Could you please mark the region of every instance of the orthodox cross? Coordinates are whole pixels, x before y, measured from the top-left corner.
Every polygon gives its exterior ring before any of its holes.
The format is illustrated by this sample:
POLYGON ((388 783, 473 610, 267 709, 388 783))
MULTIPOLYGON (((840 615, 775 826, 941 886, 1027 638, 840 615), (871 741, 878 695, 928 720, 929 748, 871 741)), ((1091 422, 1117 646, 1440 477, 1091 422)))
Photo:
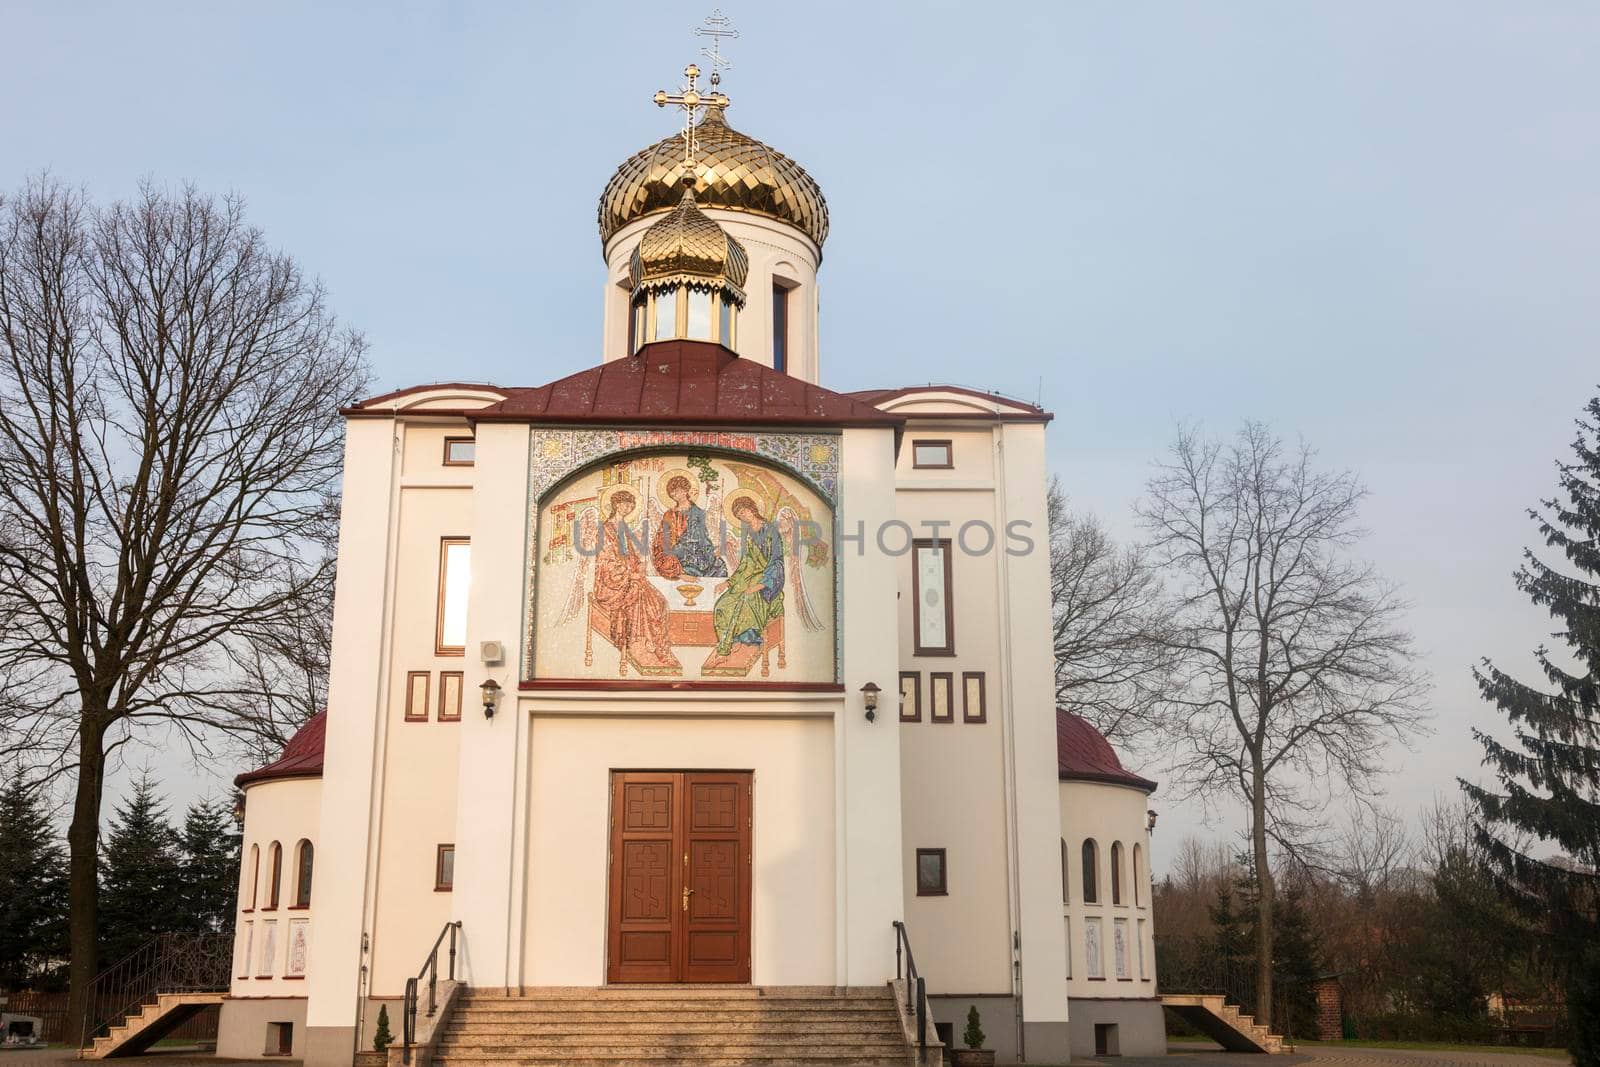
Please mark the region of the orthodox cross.
POLYGON ((692 174, 698 147, 696 124, 697 113, 703 108, 726 108, 730 101, 726 95, 714 90, 705 94, 699 93, 695 83, 701 73, 697 65, 691 64, 684 68, 686 83, 677 94, 669 94, 663 90, 658 90, 652 98, 660 108, 672 104, 682 107, 684 114, 685 167, 687 172, 692 174))
POLYGON ((720 43, 723 38, 736 39, 740 36, 739 31, 733 27, 730 19, 722 13, 720 9, 716 9, 704 21, 704 25, 693 30, 696 36, 711 38, 711 46, 700 49, 702 56, 712 63, 713 70, 710 81, 714 89, 721 83, 721 71, 732 68, 733 64, 720 53, 720 43))

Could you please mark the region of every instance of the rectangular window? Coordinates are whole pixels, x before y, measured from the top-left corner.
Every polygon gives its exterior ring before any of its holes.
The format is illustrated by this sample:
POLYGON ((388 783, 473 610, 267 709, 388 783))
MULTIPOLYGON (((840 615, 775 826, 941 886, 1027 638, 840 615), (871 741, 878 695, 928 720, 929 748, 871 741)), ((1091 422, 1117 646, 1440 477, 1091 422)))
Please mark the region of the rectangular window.
POLYGON ((986 675, 982 672, 962 672, 963 696, 963 721, 967 723, 986 723, 986 675))
POLYGON ((289 1022, 267 1022, 266 1042, 263 1055, 273 1057, 287 1057, 292 1055, 293 1041, 293 1024, 289 1022))
POLYGON ((440 688, 438 718, 439 722, 452 722, 459 721, 461 717, 464 680, 464 674, 460 671, 446 671, 440 673, 440 688))
POLYGON ((712 322, 712 295, 709 290, 691 289, 687 291, 687 335, 690 339, 701 340, 714 340, 711 330, 712 322))
POLYGON ((654 299, 655 326, 653 340, 673 339, 676 335, 677 301, 677 289, 667 289, 656 293, 654 299))
POLYGON ((950 539, 918 539, 913 542, 913 573, 914 655, 951 656, 955 654, 953 639, 952 582, 952 555, 950 539))
POLYGON ((451 891, 453 886, 454 853, 455 849, 453 844, 439 844, 436 850, 436 878, 435 891, 451 891))
POLYGON ((629 353, 634 354, 642 345, 646 336, 645 321, 648 302, 648 295, 641 295, 630 310, 629 339, 629 353))
POLYGON ((436 637, 436 653, 440 655, 464 655, 466 639, 468 595, 470 582, 470 542, 468 538, 448 537, 441 539, 436 637))
POLYGON ((931 672, 929 676, 930 711, 930 723, 952 723, 954 719, 953 694, 953 675, 948 672, 931 672))
POLYGON ((900 694, 899 722, 921 722, 921 692, 919 672, 899 672, 900 694))
POLYGON ((789 324, 789 290, 779 284, 774 284, 772 292, 773 312, 773 366, 775 370, 787 373, 787 359, 789 324))
POLYGON ((1089 917, 1084 920, 1084 945, 1086 964, 1086 975, 1090 980, 1104 979, 1101 934, 1102 920, 1097 917, 1089 917))
POLYGON ((917 848, 916 854, 917 895, 922 896, 937 896, 948 895, 946 853, 945 848, 917 848))
POLYGON ((407 673, 404 720, 408 722, 428 722, 428 710, 430 683, 430 673, 425 671, 412 671, 407 673))
POLYGON ((444 439, 444 448, 443 465, 448 466, 472 466, 475 462, 475 438, 466 436, 449 436, 444 439))
POLYGON ((913 467, 917 469, 953 469, 952 442, 947 439, 943 440, 915 440, 912 445, 913 467))
POLYGON ((731 300, 726 294, 722 294, 718 299, 719 313, 719 328, 718 339, 723 346, 732 349, 734 344, 732 333, 733 307, 731 300))

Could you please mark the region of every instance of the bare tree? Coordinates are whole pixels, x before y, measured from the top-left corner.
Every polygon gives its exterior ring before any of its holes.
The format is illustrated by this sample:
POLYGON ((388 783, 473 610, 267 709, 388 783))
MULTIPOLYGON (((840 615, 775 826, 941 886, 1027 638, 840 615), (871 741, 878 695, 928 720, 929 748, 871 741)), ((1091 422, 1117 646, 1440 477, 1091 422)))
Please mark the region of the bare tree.
POLYGON ((1058 478, 1051 481, 1047 497, 1056 693, 1057 706, 1067 707, 1089 720, 1113 743, 1136 745, 1151 732, 1175 661, 1160 582, 1146 551, 1136 546, 1119 547, 1094 516, 1072 513, 1058 478))
POLYGON ((362 338, 337 326, 320 287, 245 222, 241 202, 146 187, 133 201, 96 209, 82 193, 40 180, 0 207, 0 619, 0 674, 27 696, 4 705, 0 751, 71 783, 69 1033, 83 1024, 86 988, 96 969, 97 859, 102 787, 108 755, 155 724, 175 728, 200 752, 221 732, 255 736, 262 730, 261 700, 234 668, 271 634, 288 641, 306 604, 329 580, 332 562, 316 539, 342 462, 340 409, 365 386, 362 338))
POLYGON ((1158 559, 1176 590, 1174 649, 1185 657, 1179 681, 1165 704, 1177 786, 1192 796, 1240 798, 1246 806, 1259 891, 1256 907, 1257 1003, 1265 1018, 1271 1006, 1275 887, 1271 851, 1296 857, 1321 825, 1330 779, 1357 800, 1376 795, 1387 742, 1405 742, 1421 728, 1427 680, 1416 666, 1411 638, 1402 625, 1404 601, 1370 566, 1347 559, 1347 551, 1360 537, 1355 515, 1365 492, 1353 474, 1318 472, 1308 446, 1290 450, 1261 424, 1247 423, 1229 443, 1181 430, 1166 462, 1160 465, 1138 510, 1158 559))

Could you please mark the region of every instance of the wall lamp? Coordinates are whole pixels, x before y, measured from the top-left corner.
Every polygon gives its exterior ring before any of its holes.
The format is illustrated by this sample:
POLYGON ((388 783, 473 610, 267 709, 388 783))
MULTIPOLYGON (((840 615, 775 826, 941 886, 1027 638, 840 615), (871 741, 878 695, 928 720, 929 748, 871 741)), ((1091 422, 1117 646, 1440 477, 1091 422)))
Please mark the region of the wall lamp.
POLYGON ((486 719, 492 719, 495 713, 497 702, 502 687, 491 677, 480 685, 483 706, 486 719))
POLYGON ((1156 826, 1158 815, 1156 811, 1152 809, 1147 809, 1147 831, 1153 833, 1156 826))
POLYGON ((881 688, 869 680, 861 688, 865 710, 865 718, 869 723, 875 721, 876 711, 878 703, 878 695, 881 688))

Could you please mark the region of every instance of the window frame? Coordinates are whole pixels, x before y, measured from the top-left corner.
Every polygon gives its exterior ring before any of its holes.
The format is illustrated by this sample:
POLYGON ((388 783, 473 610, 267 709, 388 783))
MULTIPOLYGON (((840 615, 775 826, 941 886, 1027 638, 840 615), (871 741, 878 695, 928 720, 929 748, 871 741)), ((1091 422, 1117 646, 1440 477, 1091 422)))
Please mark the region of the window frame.
POLYGON ((1080 848, 1081 895, 1083 903, 1097 905, 1101 903, 1099 891, 1099 852, 1097 840, 1085 837, 1080 848))
POLYGON ((260 862, 260 852, 259 843, 253 843, 250 847, 250 882, 249 905, 242 908, 242 912, 249 913, 256 911, 259 888, 260 862))
POLYGON ((431 688, 431 671, 407 671, 405 686, 405 701, 403 722, 429 722, 429 708, 431 688), (421 696, 417 697, 418 690, 416 685, 417 679, 421 679, 421 696))
POLYGON ((1133 894, 1133 903, 1136 908, 1144 907, 1140 890, 1142 881, 1140 873, 1142 855, 1141 844, 1136 841, 1132 847, 1132 869, 1131 873, 1133 894))
POLYGON ((440 682, 438 695, 437 722, 461 722, 464 699, 464 670, 439 671, 440 682), (448 700, 449 690, 448 679, 454 679, 456 683, 456 690, 453 713, 450 709, 448 700))
POLYGON ((963 723, 982 724, 987 722, 986 671, 966 671, 961 673, 962 689, 962 703, 963 723), (970 700, 971 692, 969 685, 971 681, 977 681, 977 712, 973 713, 970 700))
POLYGON ((912 439, 911 444, 912 468, 918 470, 953 470, 953 439, 912 439), (945 463, 923 463, 918 460, 917 449, 924 446, 942 446, 945 454, 945 463))
POLYGON ((307 910, 310 906, 312 880, 314 876, 314 847, 308 839, 302 838, 297 845, 295 859, 295 881, 294 904, 290 905, 289 910, 307 910))
POLYGON ((260 910, 266 911, 274 911, 278 909, 280 901, 281 885, 282 853, 281 842, 273 841, 270 848, 269 853, 271 860, 270 886, 267 905, 260 910))
POLYGON ((788 373, 791 321, 789 305, 789 295, 795 287, 785 285, 774 277, 772 296, 773 310, 772 331, 772 348, 771 353, 773 369, 781 373, 788 373))
POLYGON ((465 638, 461 646, 448 646, 444 644, 445 615, 449 557, 449 548, 458 545, 465 545, 468 549, 468 565, 470 569, 471 538, 464 536, 443 536, 439 542, 438 585, 437 592, 435 642, 435 654, 439 656, 465 656, 465 638))
POLYGON ((468 467, 475 466, 475 435, 446 435, 443 440, 443 448, 442 465, 448 467, 468 467), (473 458, 466 460, 451 459, 451 445, 467 443, 473 447, 473 458))
POLYGON ((439 843, 436 847, 434 892, 453 892, 453 885, 455 850, 455 843, 439 843), (451 863, 450 879, 447 883, 443 878, 444 872, 444 858, 447 853, 450 857, 451 863))
POLYGON ((1070 886, 1070 852, 1067 841, 1062 837, 1060 841, 1062 893, 1062 903, 1066 905, 1071 903, 1070 886))
POLYGON ((922 696, 921 671, 900 671, 899 675, 900 691, 900 701, 898 721, 904 723, 918 723, 922 721, 922 696), (907 702, 905 694, 905 684, 908 679, 913 683, 910 702, 912 710, 907 714, 907 702))
POLYGON ((948 864, 947 849, 943 847, 931 848, 920 848, 915 849, 915 860, 914 869, 917 891, 917 896, 948 896, 948 864), (939 881, 937 889, 925 889, 922 876, 922 860, 924 856, 937 856, 939 863, 939 881))
POLYGON ((929 672, 929 723, 953 724, 955 720, 954 676, 952 672, 929 672), (938 694, 941 684, 945 692, 945 712, 942 717, 939 712, 938 694))
POLYGON ((1123 891, 1122 863, 1124 851, 1121 840, 1117 840, 1112 843, 1110 851, 1111 899, 1112 906, 1124 906, 1123 891))
POLYGON ((955 645, 953 598, 953 541, 949 538, 922 538, 912 540, 913 638, 913 656, 952 657, 956 656, 955 645), (920 572, 920 553, 925 549, 938 549, 943 560, 945 635, 946 643, 942 646, 923 646, 921 628, 922 606, 920 572))

